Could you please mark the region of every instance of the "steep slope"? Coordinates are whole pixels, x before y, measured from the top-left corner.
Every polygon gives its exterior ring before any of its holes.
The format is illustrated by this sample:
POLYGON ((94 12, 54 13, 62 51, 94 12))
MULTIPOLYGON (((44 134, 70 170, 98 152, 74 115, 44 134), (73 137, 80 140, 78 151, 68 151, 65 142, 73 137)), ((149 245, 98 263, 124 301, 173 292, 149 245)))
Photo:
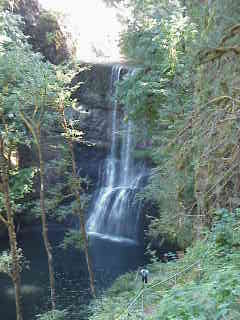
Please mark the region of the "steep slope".
MULTIPOLYGON (((15 7, 11 8, 11 5, 8 5, 15 13, 21 15, 25 23, 24 27, 24 31, 26 35, 30 36, 29 40, 33 47, 34 51, 40 51, 51 63, 58 64, 69 58, 72 54, 73 48, 71 48, 66 34, 63 33, 57 19, 53 14, 42 9, 38 1, 36 0, 18 0, 13 2, 15 7)), ((9 0, 8 3, 12 3, 9 0)))

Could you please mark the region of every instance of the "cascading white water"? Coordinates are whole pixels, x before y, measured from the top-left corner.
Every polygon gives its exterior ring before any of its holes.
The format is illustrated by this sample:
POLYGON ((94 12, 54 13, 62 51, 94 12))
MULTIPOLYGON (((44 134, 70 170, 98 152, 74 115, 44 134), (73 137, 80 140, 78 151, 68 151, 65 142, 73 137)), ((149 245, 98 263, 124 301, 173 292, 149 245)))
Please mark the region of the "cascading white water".
MULTIPOLYGON (((137 230, 139 222, 140 208, 140 202, 136 200, 136 193, 140 186, 141 178, 143 177, 142 170, 134 164, 132 156, 133 142, 133 126, 131 121, 122 124, 123 130, 119 127, 117 116, 118 112, 117 108, 118 106, 116 99, 113 99, 112 123, 111 140, 111 147, 110 152, 104 164, 103 173, 99 189, 94 200, 94 204, 91 211, 90 216, 87 222, 87 232, 100 235, 113 240, 118 240, 127 239, 137 241, 137 230), (120 156, 118 156, 119 135, 119 131, 121 131, 120 156)), ((111 93, 114 98, 115 86, 115 82, 120 79, 122 68, 121 66, 114 66, 112 69, 111 84, 111 93)))

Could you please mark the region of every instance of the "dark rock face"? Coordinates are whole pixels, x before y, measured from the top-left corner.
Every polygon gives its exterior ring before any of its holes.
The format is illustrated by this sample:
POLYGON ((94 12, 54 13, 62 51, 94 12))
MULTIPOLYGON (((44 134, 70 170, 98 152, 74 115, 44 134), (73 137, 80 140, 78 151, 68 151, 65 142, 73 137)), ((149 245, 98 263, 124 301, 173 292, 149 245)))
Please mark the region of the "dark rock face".
POLYGON ((7 228, 2 224, 0 224, 0 239, 6 237, 7 235, 7 228))
POLYGON ((75 92, 73 96, 77 101, 76 109, 67 116, 74 120, 74 126, 76 125, 78 129, 82 130, 84 134, 84 140, 89 144, 95 145, 102 148, 108 148, 111 141, 111 136, 110 132, 111 128, 112 103, 110 93, 112 66, 110 65, 94 65, 90 66, 84 66, 84 69, 74 78, 73 83, 74 86, 80 83, 80 87, 75 92))
POLYGON ((106 156, 106 149, 104 148, 93 146, 84 145, 76 144, 75 147, 75 154, 78 167, 78 172, 79 176, 86 178, 88 178, 91 184, 90 185, 89 191, 92 193, 96 189, 98 182, 101 168, 106 156))
POLYGON ((15 13, 16 13, 20 15, 24 18, 24 20, 28 22, 29 26, 27 27, 31 26, 29 25, 36 26, 41 10, 40 5, 37 0, 17 0, 19 1, 15 1, 13 9, 15 13))
POLYGON ((81 103, 99 108, 105 109, 109 109, 110 106, 109 101, 109 95, 111 80, 112 69, 112 65, 105 64, 99 64, 91 65, 83 64, 79 73, 73 80, 73 85, 77 84, 82 83, 77 91, 75 92, 74 97, 78 99, 81 103))
POLYGON ((83 137, 86 144, 93 146, 103 147, 107 148, 109 144, 108 130, 109 114, 109 110, 104 110, 100 108, 92 107, 82 104, 77 106, 75 110, 67 110, 66 113, 67 117, 72 120, 74 128, 79 130, 83 132, 83 137))
POLYGON ((79 85, 73 96, 76 100, 76 106, 73 111, 72 108, 66 111, 66 114, 69 120, 73 122, 73 128, 83 131, 83 137, 84 143, 75 143, 75 153, 79 171, 79 176, 84 177, 88 177, 91 182, 89 191, 90 193, 94 192, 97 187, 99 177, 102 164, 109 151, 111 140, 112 108, 112 103, 110 95, 111 87, 111 83, 112 65, 84 65, 79 73, 74 79, 72 85, 74 86, 79 85))
POLYGON ((40 52, 45 56, 47 60, 54 64, 58 64, 68 59, 71 55, 72 50, 69 45, 66 37, 61 30, 60 26, 56 18, 50 13, 42 9, 37 0, 19 0, 14 2, 13 12, 22 16, 25 23, 23 32, 27 35, 30 36, 29 41, 33 47, 34 50, 40 52))

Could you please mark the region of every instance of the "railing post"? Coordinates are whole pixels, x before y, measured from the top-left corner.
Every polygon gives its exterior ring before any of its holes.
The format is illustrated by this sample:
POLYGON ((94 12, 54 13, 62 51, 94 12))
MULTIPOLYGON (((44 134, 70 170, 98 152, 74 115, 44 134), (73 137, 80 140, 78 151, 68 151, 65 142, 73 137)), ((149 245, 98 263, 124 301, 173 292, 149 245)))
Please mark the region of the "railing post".
POLYGON ((145 282, 143 282, 142 293, 142 320, 144 320, 144 292, 145 282))

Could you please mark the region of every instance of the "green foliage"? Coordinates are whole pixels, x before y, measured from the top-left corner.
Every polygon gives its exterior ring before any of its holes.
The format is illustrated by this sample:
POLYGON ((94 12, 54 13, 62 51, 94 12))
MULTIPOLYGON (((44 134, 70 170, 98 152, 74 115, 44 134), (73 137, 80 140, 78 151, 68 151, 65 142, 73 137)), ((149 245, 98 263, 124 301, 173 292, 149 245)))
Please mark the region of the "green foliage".
MULTIPOLYGON (((224 319, 238 319, 240 314, 239 298, 240 290, 239 268, 240 260, 239 246, 240 242, 240 232, 239 225, 240 221, 239 210, 232 213, 224 209, 216 212, 214 224, 211 232, 206 232, 205 236, 205 240, 197 241, 193 246, 188 248, 183 258, 166 263, 156 262, 148 267, 150 273, 149 277, 151 281, 145 286, 144 295, 144 318, 153 320, 162 319, 166 320, 173 319, 183 320, 196 319, 207 319, 211 320, 224 319), (229 241, 218 242, 220 235, 229 241)), ((91 320, 112 319, 117 319, 123 317, 130 319, 139 319, 142 315, 142 310, 141 294, 139 295, 141 288, 141 278, 136 276, 133 272, 119 278, 107 292, 105 296, 93 303, 90 307, 95 312, 90 318, 91 320), (137 298, 129 310, 127 309, 130 304, 136 298, 137 298)))
MULTIPOLYGON (((9 277, 13 277, 13 266, 12 255, 7 251, 2 251, 0 255, 0 273, 3 273, 9 276, 9 277)), ((23 252, 21 248, 18 248, 17 251, 17 255, 19 266, 20 272, 24 270, 22 269, 29 269, 29 261, 27 261, 23 254, 23 252)))
POLYGON ((117 6, 123 2, 125 1, 123 0, 103 0, 107 5, 108 6, 117 6))
POLYGON ((64 320, 67 315, 67 310, 51 310, 53 311, 49 311, 43 314, 40 314, 36 315, 36 318, 39 320, 64 320))
POLYGON ((36 19, 36 25, 33 26, 33 32, 30 32, 32 38, 32 42, 36 50, 42 52, 43 55, 48 58, 48 60, 55 64, 66 62, 73 53, 74 49, 72 44, 70 49, 70 41, 72 42, 71 36, 66 32, 64 32, 59 21, 61 20, 60 13, 41 10, 39 15, 36 19))
MULTIPOLYGON (((207 251, 206 258, 200 268, 199 280, 191 278, 188 282, 176 287, 169 291, 161 301, 157 308, 157 316, 163 319, 189 319, 193 318, 202 319, 237 319, 240 314, 239 299, 239 265, 240 259, 238 247, 240 243, 239 232, 235 230, 236 224, 239 224, 239 212, 234 213, 230 213, 226 210, 217 211, 216 218, 209 241, 210 247, 204 247, 207 251)), ((189 254, 199 254, 197 250, 198 245, 188 252, 185 259, 189 257, 189 254)))
POLYGON ((69 230, 71 231, 67 231, 64 237, 63 243, 61 245, 62 248, 67 249, 70 247, 73 247, 79 250, 83 250, 84 246, 84 243, 83 238, 81 234, 78 230, 69 230))
POLYGON ((170 1, 140 0, 136 1, 126 1, 134 16, 128 22, 128 28, 121 36, 121 48, 126 57, 138 67, 118 85, 118 99, 128 108, 128 117, 135 120, 139 129, 135 129, 140 142, 145 140, 155 165, 145 195, 159 204, 159 215, 150 225, 150 236, 154 238, 163 235, 176 242, 182 247, 186 247, 198 236, 202 227, 211 225, 215 209, 220 207, 235 208, 239 206, 239 182, 238 117, 238 102, 239 52, 238 48, 239 38, 239 4, 237 0, 204 2, 194 1, 170 1))
POLYGON ((146 191, 145 197, 156 200, 159 205, 159 219, 153 220, 150 230, 152 238, 160 233, 166 235, 173 241, 178 241, 180 246, 185 246, 192 241, 194 234, 185 231, 192 228, 193 220, 191 216, 184 216, 185 212, 194 204, 194 177, 192 161, 192 147, 191 142, 182 149, 181 144, 175 143, 169 149, 169 145, 178 135, 180 130, 184 128, 187 116, 192 112, 193 88, 191 73, 191 60, 189 44, 193 42, 196 36, 197 30, 195 23, 185 13, 184 8, 179 1, 164 1, 160 3, 156 1, 133 1, 128 4, 132 7, 133 19, 128 25, 128 30, 122 36, 121 46, 124 54, 138 64, 138 68, 118 85, 118 96, 120 100, 128 109, 128 117, 135 120, 137 124, 136 132, 139 141, 151 141, 148 151, 156 165, 152 173, 149 186, 146 191))
POLYGON ((213 240, 216 244, 217 248, 226 250, 226 254, 230 252, 235 251, 240 246, 239 229, 240 216, 240 212, 239 208, 237 209, 236 209, 234 213, 230 213, 228 210, 224 209, 216 211, 214 222, 212 227, 213 233, 213 240))
MULTIPOLYGON (((61 124, 57 110, 58 104, 63 103, 67 106, 71 106, 70 90, 65 90, 67 83, 71 78, 61 66, 57 69, 48 62, 43 61, 43 57, 38 53, 34 53, 30 45, 26 42, 26 38, 23 34, 19 27, 21 20, 17 17, 7 12, 3 12, 0 27, 2 30, 3 40, 0 44, 1 53, 0 58, 0 108, 2 120, 0 124, 1 130, 4 140, 6 153, 15 152, 20 144, 26 144, 29 148, 29 152, 34 153, 34 145, 36 142, 36 135, 32 137, 26 124, 23 120, 23 116, 29 121, 36 132, 40 128, 42 136, 46 137, 46 149, 51 143, 56 151, 62 154, 63 159, 60 161, 53 160, 48 162, 46 168, 46 174, 51 171, 51 174, 62 178, 62 182, 58 181, 53 188, 47 190, 46 196, 47 198, 46 208, 50 214, 55 213, 63 218, 63 208, 64 202, 71 200, 72 194, 71 186, 72 182, 69 177, 71 174, 71 160, 63 140, 60 136, 61 132, 61 124), (56 134, 59 136, 53 140, 56 134)), ((27 204, 24 200, 25 195, 32 192, 33 179, 38 173, 37 168, 21 168, 17 167, 11 167, 10 174, 10 188, 12 205, 16 213, 20 213, 27 209, 28 214, 34 213, 39 216, 39 205, 38 201, 28 201, 27 204)), ((49 19, 56 24, 56 19, 47 14, 41 16, 41 21, 49 24, 49 19)), ((69 208, 65 208, 64 217, 71 213, 69 208)), ((2 195, 0 194, 1 207, 3 207, 2 195)))
POLYGON ((58 22, 56 18, 52 13, 46 12, 42 12, 40 15, 37 27, 37 31, 40 32, 40 36, 42 41, 48 46, 52 44, 55 44, 57 37, 57 31, 59 31, 59 29, 58 22))
MULTIPOLYGON (((3 13, 3 28, 6 39, 2 45, 2 54, 0 57, 0 83, 1 87, 0 96, 0 104, 2 115, 6 123, 2 123, 4 140, 9 149, 17 146, 24 141, 31 149, 36 142, 38 130, 41 130, 41 135, 47 137, 47 144, 57 144, 52 136, 58 134, 61 124, 59 114, 57 111, 58 104, 70 105, 70 95, 67 89, 64 93, 65 87, 68 83, 59 78, 66 72, 60 67, 56 71, 56 68, 48 62, 43 61, 43 57, 38 53, 33 52, 25 37, 19 29, 19 19, 8 13, 3 13), (30 124, 34 132, 30 132, 25 120, 30 124)), ((57 182, 54 187, 48 190, 46 194, 47 200, 46 207, 50 214, 56 211, 58 207, 71 198, 72 192, 70 187, 73 183, 69 178, 71 167, 71 159, 62 138, 58 135, 58 143, 54 148, 63 155, 63 160, 59 161, 53 160, 48 162, 46 168, 46 172, 54 172, 56 177, 62 177, 62 182, 57 182), (59 141, 63 143, 60 145, 59 141)), ((32 191, 32 179, 37 170, 28 168, 21 170, 17 169, 11 171, 12 178, 11 191, 12 200, 22 200, 25 194, 32 191)), ((41 16, 40 21, 49 25, 49 20, 53 24, 57 23, 55 18, 46 13, 41 16)), ((37 200, 35 207, 32 211, 38 215, 39 211, 39 205, 37 200)), ((16 206, 20 209, 22 202, 16 206)), ((71 212, 67 209, 65 216, 71 212)), ((66 74, 64 78, 70 79, 66 74)))
POLYGON ((8 0, 0 0, 0 12, 4 9, 5 9, 8 4, 8 0))
MULTIPOLYGON (((42 55, 34 52, 20 29, 21 20, 8 12, 2 12, 0 19, 1 36, 0 41, 0 125, 1 135, 4 145, 4 165, 6 165, 9 181, 11 206, 16 220, 16 214, 26 215, 26 210, 29 218, 31 214, 39 217, 40 208, 36 193, 32 193, 34 180, 34 186, 38 189, 39 169, 21 166, 12 163, 12 156, 17 154, 18 150, 21 150, 22 145, 26 145, 31 155, 42 148, 43 161, 38 161, 43 164, 50 149, 50 161, 46 161, 45 172, 45 181, 51 180, 55 182, 50 182, 50 187, 46 188, 45 197, 45 208, 47 213, 62 221, 69 215, 75 214, 79 216, 78 210, 85 210, 88 198, 83 196, 80 203, 76 205, 74 190, 78 190, 82 193, 88 186, 88 179, 72 178, 72 161, 68 147, 68 139, 76 138, 80 140, 82 134, 66 120, 68 129, 66 135, 62 134, 63 130, 60 109, 66 106, 70 107, 74 104, 71 99, 71 89, 65 88, 70 84, 72 72, 62 67, 56 67, 44 60, 42 55)), ((0 271, 11 275, 12 262, 9 254, 4 252, 0 260, 0 271)), ((64 245, 68 246, 73 245, 81 248, 81 237, 79 232, 68 232, 64 245)), ((51 29, 56 27, 57 21, 46 13, 40 17, 40 22, 47 27, 52 26, 48 32, 49 40, 52 36, 51 29)), ((39 319, 64 319, 67 314, 65 310, 61 311, 56 310, 38 316, 39 319)), ((1 220, 7 227, 6 212, 1 188, 0 197, 1 220)), ((24 266, 22 256, 19 255, 20 269, 24 266)))
MULTIPOLYGON (((4 155, 8 164, 9 183, 12 206, 14 213, 21 213, 25 208, 24 201, 23 201, 26 195, 32 192, 33 179, 37 171, 35 167, 24 168, 20 168, 17 160, 18 158, 18 150, 20 145, 31 146, 31 140, 28 135, 27 131, 18 114, 16 106, 17 100, 17 92, 21 91, 21 96, 23 93, 20 88, 24 80, 24 76, 23 72, 27 71, 27 67, 23 70, 19 70, 20 60, 25 56, 30 54, 30 47, 25 43, 26 38, 18 27, 21 22, 19 18, 12 15, 6 12, 1 13, 1 25, 3 40, 0 44, 0 49, 1 53, 0 58, 0 116, 1 120, 0 122, 1 136, 4 142, 4 155)), ((5 214, 5 210, 2 192, 0 195, 0 205, 4 214, 5 214)))

